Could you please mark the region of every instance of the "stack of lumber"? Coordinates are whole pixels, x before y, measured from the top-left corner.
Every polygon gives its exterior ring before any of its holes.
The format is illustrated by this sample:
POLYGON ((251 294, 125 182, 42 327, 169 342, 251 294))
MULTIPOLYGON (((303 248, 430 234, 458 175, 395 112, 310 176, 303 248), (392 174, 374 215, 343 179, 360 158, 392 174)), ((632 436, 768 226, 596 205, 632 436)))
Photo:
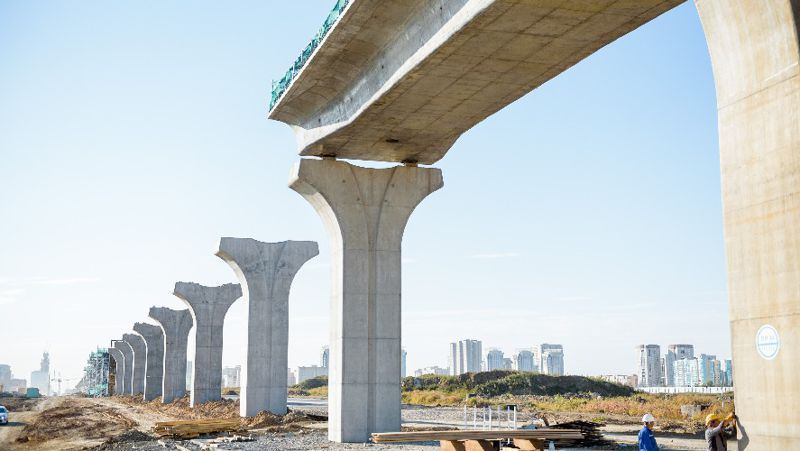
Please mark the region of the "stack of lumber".
POLYGON ((446 441, 481 440, 525 439, 578 440, 583 438, 580 429, 557 429, 543 428, 534 430, 464 430, 397 432, 385 433, 372 433, 372 441, 376 443, 407 442, 446 441))
POLYGON ((210 420, 205 419, 201 420, 192 420, 161 422, 156 423, 152 431, 160 437, 169 437, 181 439, 186 439, 195 438, 203 434, 207 434, 223 432, 232 432, 240 429, 240 419, 224 419, 210 420))
POLYGON ((604 439, 602 434, 598 428, 602 425, 594 422, 582 421, 581 420, 553 425, 550 428, 557 429, 567 429, 572 430, 576 429, 581 431, 582 438, 577 440, 563 441, 559 441, 559 444, 573 446, 583 447, 600 446, 607 445, 609 442, 604 439))

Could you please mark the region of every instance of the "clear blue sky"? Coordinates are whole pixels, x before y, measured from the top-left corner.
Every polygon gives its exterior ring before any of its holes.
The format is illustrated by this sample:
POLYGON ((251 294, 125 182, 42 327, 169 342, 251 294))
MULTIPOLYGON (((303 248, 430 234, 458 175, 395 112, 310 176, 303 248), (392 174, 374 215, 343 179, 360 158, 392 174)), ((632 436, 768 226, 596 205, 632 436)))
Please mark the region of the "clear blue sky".
MULTIPOLYGON (((299 158, 288 126, 265 119, 271 80, 281 75, 321 24, 332 2, 309 1, 39 2, 0 0, 0 362, 10 363, 17 376, 28 378, 45 348, 51 351, 53 366, 66 377, 79 377, 87 354, 144 319, 149 305, 183 306, 170 292, 175 280, 217 284, 236 281, 232 270, 212 253, 220 236, 252 237, 264 241, 319 240, 322 253, 298 274, 290 301, 290 366, 315 363, 328 336, 329 240, 311 206, 286 186, 291 165, 299 158)), ((466 133, 438 165, 444 172, 445 188, 426 199, 411 218, 404 240, 403 331, 409 371, 428 365, 445 366, 449 341, 472 337, 508 352, 550 341, 565 345, 567 371, 575 374, 632 373, 635 344, 693 342, 700 352, 730 356, 721 213, 715 93, 706 44, 695 8, 690 1, 607 47, 466 133)), ((225 333, 225 365, 242 363, 244 308, 238 304, 230 310, 225 333)))

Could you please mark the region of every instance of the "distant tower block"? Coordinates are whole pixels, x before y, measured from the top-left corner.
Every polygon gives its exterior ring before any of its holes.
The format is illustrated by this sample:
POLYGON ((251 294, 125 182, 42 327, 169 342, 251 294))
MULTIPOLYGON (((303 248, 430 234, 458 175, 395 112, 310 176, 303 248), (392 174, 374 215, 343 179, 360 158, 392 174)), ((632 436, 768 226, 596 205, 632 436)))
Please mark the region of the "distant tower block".
POLYGON ((164 307, 150 307, 149 317, 157 321, 160 325, 163 332, 165 345, 164 354, 164 372, 162 390, 162 403, 169 403, 176 399, 183 397, 186 393, 187 355, 188 335, 193 325, 192 317, 189 310, 175 310, 164 307))
POLYGON ((146 345, 143 338, 141 336, 134 334, 123 334, 123 340, 129 344, 133 351, 132 386, 131 394, 135 395, 144 393, 144 383, 146 371, 146 345))
POLYGON ((134 360, 133 351, 130 345, 123 340, 115 340, 114 347, 122 353, 126 365, 123 368, 121 390, 117 393, 121 395, 125 394, 128 395, 133 395, 133 364, 134 360))
POLYGON ((174 289, 174 295, 180 298, 189 306, 195 326, 195 355, 192 381, 191 402, 192 407, 198 404, 221 399, 221 388, 223 333, 224 318, 229 308, 243 294, 239 284, 228 284, 217 287, 208 287, 193 283, 177 282, 174 289))
POLYGON ((137 333, 142 336, 146 344, 146 369, 144 391, 144 400, 150 401, 160 397, 162 393, 164 348, 164 336, 161 327, 145 323, 135 323, 133 330, 137 333))
POLYGON ((273 243, 266 243, 244 238, 222 238, 216 254, 232 267, 242 286, 243 296, 248 305, 247 359, 242 374, 240 405, 240 416, 254 416, 264 409, 281 416, 287 412, 288 323, 288 305, 290 288, 295 275, 304 263, 318 254, 318 243, 305 241, 288 241, 273 243))
POLYGON ((120 395, 124 394, 124 369, 125 365, 123 353, 117 348, 117 343, 114 343, 113 347, 108 349, 109 353, 115 362, 115 375, 113 395, 120 395))
POLYGON ((403 166, 381 169, 366 169, 340 161, 304 159, 295 168, 290 187, 305 197, 320 215, 331 238, 333 280, 329 383, 329 439, 338 442, 366 442, 371 432, 400 431, 401 313, 401 241, 407 221, 416 206, 427 196, 444 185, 440 169, 403 166))

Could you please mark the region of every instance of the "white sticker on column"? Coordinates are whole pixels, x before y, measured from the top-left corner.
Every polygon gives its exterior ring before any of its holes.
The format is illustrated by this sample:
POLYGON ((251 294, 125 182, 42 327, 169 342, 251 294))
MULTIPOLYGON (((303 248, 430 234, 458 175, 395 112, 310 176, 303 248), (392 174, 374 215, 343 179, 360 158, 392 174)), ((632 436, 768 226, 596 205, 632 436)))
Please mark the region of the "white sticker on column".
POLYGON ((761 357, 767 360, 773 360, 777 355, 780 348, 780 338, 777 330, 772 325, 764 325, 758 329, 756 336, 756 349, 761 357))

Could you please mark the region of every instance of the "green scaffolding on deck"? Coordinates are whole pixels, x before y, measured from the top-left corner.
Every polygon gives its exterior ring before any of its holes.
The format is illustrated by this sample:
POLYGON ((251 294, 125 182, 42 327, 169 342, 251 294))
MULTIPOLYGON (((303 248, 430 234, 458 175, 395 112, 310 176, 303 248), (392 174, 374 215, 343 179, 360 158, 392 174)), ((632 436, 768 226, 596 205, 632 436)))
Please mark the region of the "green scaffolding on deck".
POLYGON ((272 110, 288 88, 291 83, 304 66, 339 18, 351 0, 337 0, 336 4, 329 14, 318 32, 283 76, 280 80, 273 80, 271 96, 269 109, 272 110))

